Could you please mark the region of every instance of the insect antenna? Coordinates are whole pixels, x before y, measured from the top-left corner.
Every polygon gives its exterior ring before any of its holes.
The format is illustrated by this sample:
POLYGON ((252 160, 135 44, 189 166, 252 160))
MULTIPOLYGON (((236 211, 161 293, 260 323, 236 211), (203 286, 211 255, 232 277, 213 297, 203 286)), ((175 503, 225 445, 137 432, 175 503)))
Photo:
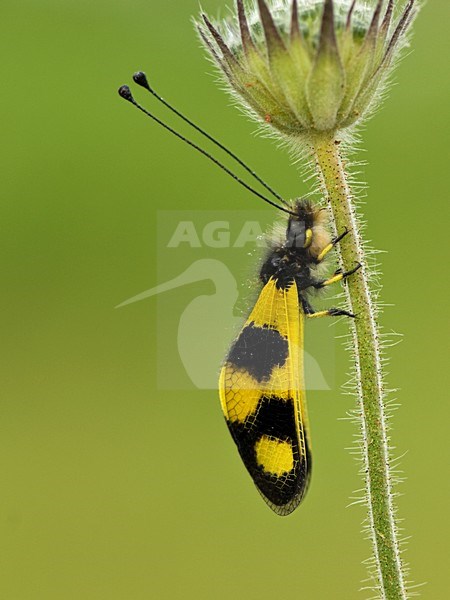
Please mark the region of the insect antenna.
POLYGON ((249 185, 213 156, 193 142, 179 133, 174 129, 162 121, 138 103, 134 98, 128 85, 124 85, 119 88, 118 92, 120 96, 132 104, 138 109, 176 137, 184 142, 199 152, 223 170, 243 187, 270 205, 290 215, 296 216, 296 213, 293 212, 284 207, 279 205, 263 195, 249 185))
POLYGON ((268 184, 241 159, 233 152, 199 126, 173 106, 155 91, 153 87, 150 86, 146 74, 141 71, 134 73, 133 78, 134 82, 145 89, 150 93, 161 103, 176 115, 198 132, 222 150, 242 167, 257 181, 278 200, 283 204, 288 205, 288 203, 268 184))

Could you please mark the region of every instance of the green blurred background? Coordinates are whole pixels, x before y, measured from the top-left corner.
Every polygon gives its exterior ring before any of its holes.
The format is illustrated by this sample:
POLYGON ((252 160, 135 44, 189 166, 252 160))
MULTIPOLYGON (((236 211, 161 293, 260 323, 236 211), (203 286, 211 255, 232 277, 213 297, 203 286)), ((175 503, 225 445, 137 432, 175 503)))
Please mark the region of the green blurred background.
MULTIPOLYGON (((220 172, 146 120, 117 97, 116 88, 142 67, 166 96, 247 159, 288 197, 308 191, 285 154, 268 141, 254 136, 254 126, 241 117, 217 87, 189 20, 198 10, 198 1, 160 2, 153 0, 22 0, 1 5, 0 38, 3 77, 1 166, 2 350, 0 466, 0 598, 7 600, 101 600, 270 598, 356 599, 365 570, 361 561, 369 556, 369 547, 360 534, 363 508, 346 508, 353 490, 361 487, 354 458, 344 449, 352 444, 355 426, 339 419, 353 406, 353 399, 341 393, 349 360, 337 342, 334 390, 309 393, 315 460, 313 483, 305 503, 290 518, 278 519, 260 500, 244 470, 225 427, 215 391, 161 389, 157 386, 158 304, 154 298, 116 311, 114 305, 160 282, 156 228, 158 210, 248 210, 254 200, 220 172)), ((404 334, 403 343, 391 350, 389 385, 400 388, 393 438, 407 481, 400 487, 399 510, 409 542, 406 557, 416 583, 428 582, 422 596, 434 599, 448 598, 448 428, 450 413, 448 397, 448 214, 444 176, 448 171, 448 40, 449 4, 444 0, 430 0, 417 22, 412 53, 402 63, 388 101, 364 133, 364 159, 369 161, 361 177, 371 185, 365 211, 368 239, 389 253, 382 255, 385 310, 383 326, 404 334)), ((201 293, 212 293, 205 282, 168 294, 174 313, 170 336, 185 305, 201 293)), ((174 363, 174 380, 180 371, 175 345, 162 360, 174 363)), ((204 9, 214 14, 225 4, 220 0, 202 0, 204 9)), ((330 343, 345 328, 323 326, 330 343)), ((232 256, 235 263, 254 260, 245 251, 232 256)), ((244 276, 240 282, 241 297, 246 295, 244 276)))

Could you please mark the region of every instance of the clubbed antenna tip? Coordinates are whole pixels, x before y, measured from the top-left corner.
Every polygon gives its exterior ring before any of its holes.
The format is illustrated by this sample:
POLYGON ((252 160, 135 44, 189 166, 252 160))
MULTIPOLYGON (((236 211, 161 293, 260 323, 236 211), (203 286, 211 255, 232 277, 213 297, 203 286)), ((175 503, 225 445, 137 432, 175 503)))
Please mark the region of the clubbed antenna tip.
POLYGON ((128 85, 122 85, 118 90, 119 95, 126 100, 134 103, 134 99, 130 89, 128 85))
POLYGON ((142 71, 138 71, 133 75, 133 79, 135 83, 148 90, 148 91, 152 91, 151 90, 146 74, 142 71))

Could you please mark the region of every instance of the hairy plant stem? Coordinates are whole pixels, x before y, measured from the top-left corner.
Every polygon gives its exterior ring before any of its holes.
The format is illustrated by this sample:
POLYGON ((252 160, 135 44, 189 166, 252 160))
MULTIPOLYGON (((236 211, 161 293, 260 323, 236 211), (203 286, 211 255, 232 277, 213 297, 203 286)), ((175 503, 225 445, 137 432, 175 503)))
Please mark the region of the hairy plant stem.
POLYGON ((350 270, 359 262, 363 267, 348 279, 345 286, 350 309, 356 316, 352 323, 353 344, 361 424, 366 493, 370 529, 377 574, 380 598, 388 600, 397 600, 407 598, 398 543, 391 485, 387 428, 384 399, 382 369, 379 340, 374 303, 368 281, 368 269, 344 163, 341 154, 338 140, 333 137, 321 137, 313 140, 312 145, 318 171, 326 193, 337 233, 341 233, 347 229, 349 233, 340 243, 338 249, 342 268, 346 271, 350 270))

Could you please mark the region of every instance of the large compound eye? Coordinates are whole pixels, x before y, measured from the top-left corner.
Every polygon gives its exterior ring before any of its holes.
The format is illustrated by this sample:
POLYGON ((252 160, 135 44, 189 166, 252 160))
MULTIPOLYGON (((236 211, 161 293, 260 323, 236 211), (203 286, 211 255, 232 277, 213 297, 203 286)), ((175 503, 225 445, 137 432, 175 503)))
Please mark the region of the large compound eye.
POLYGON ((294 248, 304 248, 307 241, 307 232, 305 222, 296 220, 290 220, 286 236, 286 243, 287 247, 294 248))

